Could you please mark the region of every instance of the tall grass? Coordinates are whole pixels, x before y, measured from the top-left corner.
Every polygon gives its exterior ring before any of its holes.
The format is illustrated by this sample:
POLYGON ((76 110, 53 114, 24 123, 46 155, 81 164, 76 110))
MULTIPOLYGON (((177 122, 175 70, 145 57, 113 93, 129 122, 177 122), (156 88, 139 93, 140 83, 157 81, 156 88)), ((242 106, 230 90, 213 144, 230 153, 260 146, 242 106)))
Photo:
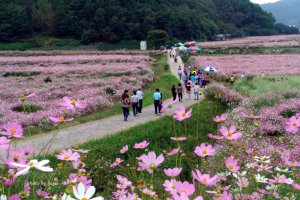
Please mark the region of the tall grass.
POLYGON ((290 76, 285 75, 281 76, 266 76, 264 77, 258 76, 250 78, 241 78, 237 80, 234 86, 234 89, 239 92, 245 95, 254 96, 260 95, 263 94, 270 92, 281 91, 285 91, 291 89, 300 89, 300 76, 298 75, 290 76))

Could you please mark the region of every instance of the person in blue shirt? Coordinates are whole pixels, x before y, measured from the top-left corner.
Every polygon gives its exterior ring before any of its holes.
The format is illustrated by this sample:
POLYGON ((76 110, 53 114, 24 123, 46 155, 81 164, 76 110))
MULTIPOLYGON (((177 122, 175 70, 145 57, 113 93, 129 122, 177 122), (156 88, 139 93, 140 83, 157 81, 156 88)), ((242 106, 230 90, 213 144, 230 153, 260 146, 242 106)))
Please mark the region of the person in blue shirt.
POLYGON ((155 114, 160 114, 160 108, 159 110, 161 100, 161 96, 162 97, 159 89, 157 88, 153 95, 154 103, 155 110, 155 114))

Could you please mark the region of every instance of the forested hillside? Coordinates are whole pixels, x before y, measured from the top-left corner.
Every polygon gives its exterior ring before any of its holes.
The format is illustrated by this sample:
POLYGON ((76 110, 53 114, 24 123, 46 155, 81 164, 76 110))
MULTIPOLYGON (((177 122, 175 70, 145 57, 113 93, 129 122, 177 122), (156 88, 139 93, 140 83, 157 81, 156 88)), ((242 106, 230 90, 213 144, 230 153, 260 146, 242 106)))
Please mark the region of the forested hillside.
POLYGON ((278 22, 288 25, 295 25, 299 27, 300 27, 300 0, 283 0, 273 3, 265 4, 261 5, 263 9, 269 12, 273 12, 272 13, 278 22))
POLYGON ((0 0, 0 41, 15 41, 22 38, 38 35, 80 39, 83 43, 88 43, 96 41, 113 42, 117 42, 123 40, 139 40, 146 39, 148 30, 165 30, 172 38, 181 39, 212 40, 217 33, 228 33, 235 36, 248 35, 266 35, 274 33, 274 18, 269 14, 264 11, 257 5, 253 4, 248 0, 125 0, 19 0, 0 0))

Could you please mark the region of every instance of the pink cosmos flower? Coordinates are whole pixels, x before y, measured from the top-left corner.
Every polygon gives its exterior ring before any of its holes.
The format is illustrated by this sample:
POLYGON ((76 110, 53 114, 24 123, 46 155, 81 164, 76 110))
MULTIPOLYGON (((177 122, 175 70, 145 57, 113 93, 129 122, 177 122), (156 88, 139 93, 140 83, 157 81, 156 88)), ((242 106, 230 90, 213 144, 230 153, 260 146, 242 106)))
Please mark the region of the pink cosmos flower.
POLYGON ((87 165, 83 162, 79 160, 75 160, 77 161, 72 161, 73 170, 74 169, 75 169, 81 172, 86 172, 86 170, 84 169, 86 166, 87 165))
POLYGON ((292 183, 293 188, 296 190, 300 190, 300 184, 298 184, 294 183, 293 185, 292 183))
POLYGON ((76 183, 75 187, 76 186, 77 187, 79 183, 82 183, 84 185, 85 189, 87 189, 91 186, 92 180, 93 179, 89 179, 85 176, 81 176, 76 174, 70 174, 69 176, 69 180, 67 182, 68 185, 70 182, 71 181, 76 183))
POLYGON ((15 178, 9 178, 11 179, 6 179, 4 182, 4 186, 8 187, 13 186, 15 182, 15 178))
POLYGON ((126 178, 120 175, 116 175, 116 177, 119 183, 115 186, 119 189, 126 189, 128 187, 132 186, 132 182, 130 181, 126 178))
POLYGON ((285 123, 285 131, 289 133, 294 133, 294 134, 298 132, 300 127, 300 119, 295 117, 294 115, 293 117, 292 117, 286 122, 285 123))
POLYGON ((249 186, 249 182, 247 178, 243 177, 241 179, 239 176, 237 184, 240 188, 245 188, 249 186))
POLYGON ((187 112, 186 113, 185 108, 184 106, 180 106, 180 108, 175 110, 175 115, 173 115, 173 118, 177 120, 178 121, 182 121, 186 119, 191 117, 192 115, 192 109, 191 109, 187 112))
POLYGON ((128 145, 125 146, 121 148, 123 149, 120 150, 120 154, 125 154, 128 150, 128 145))
POLYGON ((233 156, 231 156, 227 158, 225 162, 226 166, 231 172, 236 173, 239 171, 240 167, 238 165, 238 161, 236 158, 235 160, 233 156))
POLYGON ((21 197, 17 194, 13 194, 15 195, 11 195, 9 198, 9 200, 21 200, 21 197))
POLYGON ((210 133, 209 135, 208 133, 208 137, 214 139, 220 140, 224 139, 224 136, 220 136, 216 135, 210 133))
POLYGON ((175 177, 179 175, 181 173, 182 169, 183 168, 172 168, 174 169, 168 168, 170 169, 164 169, 164 173, 168 176, 171 177, 175 177))
POLYGON ((181 193, 179 194, 175 192, 173 193, 172 194, 173 200, 190 200, 188 196, 184 193, 181 193))
POLYGON ((26 156, 32 155, 34 153, 34 149, 31 147, 22 147, 18 150, 21 152, 24 152, 22 153, 26 156))
POLYGON ((256 116, 252 113, 247 114, 244 112, 241 113, 243 118, 254 119, 260 119, 261 117, 260 116, 256 116))
POLYGON ((228 114, 222 114, 219 116, 217 116, 213 118, 213 121, 216 122, 220 123, 226 121, 228 118, 228 114))
POLYGON ((257 172, 267 172, 271 173, 273 171, 269 170, 273 168, 274 167, 266 165, 262 164, 258 166, 257 172))
POLYGON ((162 154, 160 154, 157 158, 154 151, 152 151, 147 154, 149 155, 144 154, 137 159, 141 161, 142 162, 138 162, 139 167, 143 170, 147 170, 150 173, 152 173, 154 169, 158 167, 164 160, 164 158, 162 154))
POLYGON ((183 141, 187 140, 187 137, 172 137, 169 139, 176 141, 183 141))
POLYGON ((254 149, 252 148, 247 148, 246 151, 247 154, 249 155, 253 153, 254 149))
POLYGON ((240 132, 236 132, 235 134, 236 128, 236 126, 232 125, 229 129, 229 131, 226 127, 222 126, 220 130, 220 131, 225 138, 229 140, 236 140, 240 138, 241 136, 242 138, 242 133, 240 132))
POLYGON ((227 191, 225 191, 218 197, 220 198, 214 198, 214 200, 220 200, 218 199, 223 200, 233 200, 233 198, 232 194, 227 191))
POLYGON ((70 149, 66 150, 62 150, 59 155, 56 155, 57 159, 67 161, 75 161, 79 159, 80 157, 80 155, 76 152, 74 152, 70 149))
POLYGON ((290 167, 300 167, 300 162, 294 161, 288 160, 290 159, 285 159, 284 161, 285 165, 289 166, 290 167))
POLYGON ((9 154, 9 158, 11 158, 14 162, 19 163, 26 161, 26 156, 25 156, 23 151, 18 150, 16 151, 10 151, 9 154))
POLYGON ((165 180, 164 184, 162 185, 165 187, 165 191, 173 193, 174 191, 175 193, 175 186, 176 180, 172 179, 170 180, 165 180))
POLYGON ((146 140, 142 141, 144 142, 136 143, 133 148, 138 149, 142 149, 146 148, 149 144, 146 140))
POLYGON ((39 188, 36 192, 36 194, 44 199, 49 199, 52 197, 50 197, 48 192, 47 194, 47 192, 40 189, 39 188))
POLYGON ((215 186, 220 180, 218 176, 219 175, 216 175, 212 177, 211 178, 209 174, 201 174, 199 170, 195 170, 197 171, 193 171, 192 174, 193 178, 200 182, 201 183, 207 186, 215 186))
POLYGON ((74 120, 74 118, 65 119, 63 116, 58 117, 60 118, 50 117, 49 116, 50 122, 51 120, 54 124, 58 124, 64 122, 69 122, 74 120))
POLYGON ((179 147, 174 149, 168 153, 167 152, 167 156, 171 156, 177 154, 179 151, 180 153, 181 148, 179 147))
POLYGON ((156 195, 156 192, 151 190, 147 188, 145 188, 142 190, 143 194, 153 197, 157 196, 156 195))
POLYGON ((115 166, 121 165, 119 164, 123 162, 124 161, 119 158, 115 158, 117 159, 109 166, 112 168, 117 167, 115 166))
POLYGON ((273 178, 275 179, 268 179, 269 184, 284 184, 282 183, 288 184, 292 184, 293 182, 293 180, 289 178, 285 178, 287 177, 284 175, 279 175, 279 174, 275 177, 273 178))
POLYGON ((60 103, 61 106, 64 106, 68 108, 69 109, 74 111, 76 109, 74 108, 84 109, 86 106, 79 102, 74 100, 71 100, 67 97, 63 97, 64 102, 60 103))
POLYGON ((215 150, 212 147, 212 145, 207 145, 206 147, 205 143, 200 144, 202 145, 196 147, 194 151, 195 154, 201 157, 212 156, 215 154, 215 150))
POLYGON ((29 94, 25 97, 28 98, 35 97, 36 95, 36 93, 32 93, 30 94, 29 94))
POLYGON ((5 137, 0 137, 0 150, 1 150, 5 151, 9 149, 10 144, 10 140, 5 137))
POLYGON ((2 132, 2 135, 5 135, 9 137, 10 138, 22 138, 23 136, 23 130, 22 126, 21 126, 16 123, 9 123, 3 126, 4 132, 2 132))
POLYGON ((199 196, 194 199, 196 200, 204 200, 202 196, 199 196))
POLYGON ((182 182, 178 181, 175 184, 175 189, 176 193, 181 194, 183 193, 184 194, 188 196, 191 196, 195 191, 195 186, 192 184, 186 181, 182 182))

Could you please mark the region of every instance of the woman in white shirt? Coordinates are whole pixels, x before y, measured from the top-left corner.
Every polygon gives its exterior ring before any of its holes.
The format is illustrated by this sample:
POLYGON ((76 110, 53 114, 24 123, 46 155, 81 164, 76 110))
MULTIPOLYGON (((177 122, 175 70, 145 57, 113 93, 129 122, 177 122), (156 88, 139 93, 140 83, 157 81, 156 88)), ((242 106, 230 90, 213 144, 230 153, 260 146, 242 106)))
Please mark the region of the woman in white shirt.
POLYGON ((136 91, 133 91, 133 95, 131 97, 133 112, 133 113, 135 117, 138 113, 138 105, 139 99, 137 95, 136 91))

